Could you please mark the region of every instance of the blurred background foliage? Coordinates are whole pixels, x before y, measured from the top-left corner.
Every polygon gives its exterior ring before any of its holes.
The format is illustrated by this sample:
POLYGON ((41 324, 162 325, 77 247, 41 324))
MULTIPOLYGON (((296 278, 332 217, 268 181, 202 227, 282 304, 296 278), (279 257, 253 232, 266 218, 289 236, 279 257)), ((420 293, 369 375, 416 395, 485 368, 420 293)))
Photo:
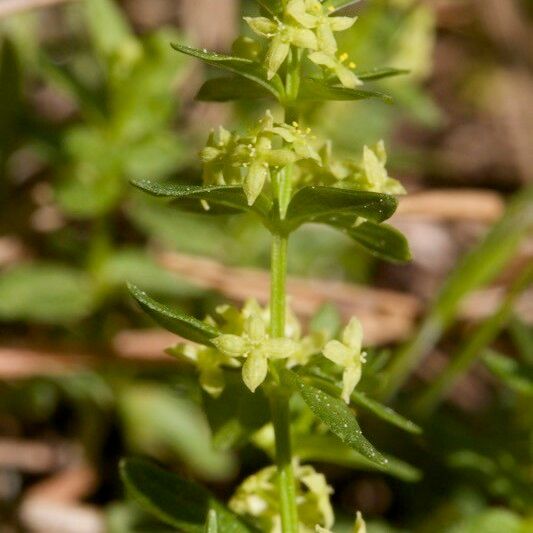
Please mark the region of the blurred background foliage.
MULTIPOLYGON (((268 439, 244 440, 262 425, 262 401, 249 399, 250 425, 231 432, 231 412, 218 412, 200 392, 192 372, 162 353, 176 339, 158 330, 133 307, 124 289, 127 280, 191 312, 206 313, 223 301, 268 294, 262 270, 268 266, 269 236, 249 216, 207 218, 183 213, 135 192, 127 181, 134 177, 169 178, 192 182, 200 178, 196 155, 210 128, 222 123, 237 128, 264 111, 255 101, 232 106, 193 101, 202 80, 214 74, 170 49, 170 41, 227 51, 240 28, 237 12, 255 13, 253 0, 96 0, 33 2, 2 0, 0 10, 0 531, 114 532, 163 530, 127 501, 117 477, 117 458, 128 453, 149 455, 187 475, 201 479, 226 498, 237 481, 268 462, 268 439)), ((373 99, 364 103, 329 103, 305 109, 306 121, 334 142, 344 154, 359 154, 363 146, 384 138, 390 149, 390 173, 402 179, 415 200, 405 199, 394 222, 410 238, 415 260, 407 266, 385 265, 325 227, 299 229, 291 243, 289 273, 302 279, 290 291, 298 313, 338 329, 341 316, 358 313, 367 328, 374 370, 384 366, 388 384, 369 371, 365 384, 423 427, 422 435, 407 435, 360 412, 363 428, 382 449, 402 459, 388 475, 374 471, 339 447, 334 464, 319 455, 336 442, 324 443, 302 406, 296 405, 295 439, 312 429, 315 440, 301 444, 299 455, 319 464, 334 482, 339 532, 347 531, 355 508, 369 518, 369 532, 526 533, 533 530, 533 339, 530 282, 532 203, 531 1, 525 0, 363 0, 348 8, 361 17, 340 43, 361 70, 384 66, 410 69, 410 75, 372 83, 376 88, 393 96, 394 106, 373 99), (502 220, 503 204, 516 195, 502 220)))

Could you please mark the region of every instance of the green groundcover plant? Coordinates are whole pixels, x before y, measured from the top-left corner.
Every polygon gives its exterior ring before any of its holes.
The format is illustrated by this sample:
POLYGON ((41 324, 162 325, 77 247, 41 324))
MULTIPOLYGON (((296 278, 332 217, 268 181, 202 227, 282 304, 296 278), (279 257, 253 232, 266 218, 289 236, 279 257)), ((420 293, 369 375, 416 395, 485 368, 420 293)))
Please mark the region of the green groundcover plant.
MULTIPOLYGON (((322 460, 327 462, 327 449, 334 455, 352 454, 350 461, 381 471, 397 472, 402 463, 381 453, 364 437, 351 406, 356 405, 393 424, 416 434, 418 427, 371 398, 372 384, 381 365, 363 351, 364 332, 356 316, 341 328, 321 327, 320 319, 303 334, 302 327, 288 305, 286 293, 286 271, 289 236, 305 223, 325 224, 343 232, 379 258, 399 262, 409 260, 409 248, 403 235, 383 222, 394 213, 397 203, 395 196, 405 192, 401 184, 387 174, 385 148, 382 141, 350 160, 339 159, 330 141, 318 139, 300 119, 302 106, 315 102, 388 97, 363 87, 365 82, 399 74, 397 69, 383 68, 361 73, 336 44, 335 33, 350 29, 357 20, 337 12, 352 2, 329 0, 258 0, 259 16, 244 19, 255 36, 237 38, 231 56, 174 44, 174 49, 227 72, 226 76, 208 80, 199 91, 198 98, 207 101, 229 101, 243 99, 272 99, 273 106, 245 132, 230 132, 222 127, 211 133, 200 155, 203 168, 203 183, 196 185, 138 179, 133 184, 152 195, 165 198, 180 209, 202 213, 208 216, 246 212, 256 215, 272 236, 271 263, 271 300, 266 307, 251 299, 240 309, 229 305, 221 305, 203 321, 159 302, 133 285, 129 288, 135 300, 158 323, 186 340, 167 350, 170 355, 195 365, 205 397, 204 403, 217 442, 229 447, 249 440, 272 455, 276 462, 245 479, 225 505, 205 489, 141 459, 126 459, 122 464, 122 477, 129 491, 147 511, 181 531, 281 531, 285 533, 329 531, 335 521, 330 499, 332 490, 323 474, 304 462, 306 445, 322 448, 322 460), (299 402, 317 421, 303 431, 294 427, 294 402, 299 402), (298 450, 294 450, 294 435, 300 431, 298 450), (366 392, 356 390, 361 380, 366 392)), ((362 515, 354 509, 356 533, 366 531, 362 515)))

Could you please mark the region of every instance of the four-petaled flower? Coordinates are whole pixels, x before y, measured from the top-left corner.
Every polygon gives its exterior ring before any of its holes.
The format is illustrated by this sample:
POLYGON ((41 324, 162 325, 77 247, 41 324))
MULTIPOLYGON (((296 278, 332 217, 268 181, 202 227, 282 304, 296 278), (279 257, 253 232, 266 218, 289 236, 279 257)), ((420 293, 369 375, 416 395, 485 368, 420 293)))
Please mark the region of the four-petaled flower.
POLYGON ((356 65, 350 62, 347 67, 344 63, 348 58, 348 54, 344 53, 338 57, 334 54, 330 54, 322 51, 316 51, 308 55, 309 59, 316 64, 321 66, 332 72, 339 80, 341 84, 345 87, 352 89, 363 84, 351 69, 356 65))
POLYGON ((324 8, 323 4, 318 0, 291 0, 287 5, 285 12, 305 28, 313 29, 316 33, 318 49, 328 54, 334 54, 337 50, 337 44, 333 33, 350 29, 358 17, 332 16, 324 8))
POLYGON ((212 396, 216 398, 221 394, 225 386, 225 381, 223 367, 239 367, 240 363, 234 358, 230 357, 211 347, 185 343, 181 343, 166 350, 168 354, 177 357, 183 357, 195 363, 199 373, 199 381, 202 388, 212 396))
POLYGON ((245 20, 253 31, 258 34, 271 40, 265 59, 266 63, 268 79, 272 79, 288 56, 291 45, 299 48, 317 50, 318 46, 317 39, 313 31, 288 22, 283 22, 278 19, 272 20, 265 17, 245 17, 245 20))
POLYGON ((397 180, 389 177, 386 168, 387 157, 385 149, 384 143, 381 139, 373 150, 365 146, 363 152, 363 168, 364 174, 367 184, 367 190, 375 192, 390 194, 405 194, 405 190, 401 183, 397 180))
POLYGON ((342 397, 345 402, 349 403, 351 394, 361 378, 362 370, 362 365, 366 359, 366 353, 361 351, 363 335, 362 327, 359 321, 354 316, 343 331, 342 338, 342 342, 335 340, 328 341, 323 350, 323 354, 325 357, 343 368, 343 384, 342 397))
POLYGON ((220 185, 238 183, 240 180, 240 170, 233 165, 232 156, 238 144, 238 136, 220 126, 216 133, 213 129, 208 138, 206 145, 200 152, 200 158, 203 163, 203 180, 206 185, 220 185))
POLYGON ((295 341, 285 338, 270 338, 267 332, 266 324, 263 318, 257 314, 253 314, 245 320, 243 335, 224 334, 214 338, 213 343, 220 352, 231 358, 245 358, 242 370, 243 381, 252 392, 265 380, 268 370, 268 360, 284 359, 292 356, 297 350, 298 346, 295 341))

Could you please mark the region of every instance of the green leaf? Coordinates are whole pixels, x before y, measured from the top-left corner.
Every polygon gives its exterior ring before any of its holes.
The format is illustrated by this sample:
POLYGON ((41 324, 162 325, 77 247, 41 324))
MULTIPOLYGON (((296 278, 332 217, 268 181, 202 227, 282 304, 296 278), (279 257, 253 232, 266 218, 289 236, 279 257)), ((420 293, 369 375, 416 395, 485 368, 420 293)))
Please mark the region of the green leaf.
POLYGON ((483 357, 483 361, 487 367, 494 375, 498 377, 515 392, 529 396, 533 396, 533 368, 530 366, 522 365, 517 361, 507 356, 498 353, 492 350, 487 350, 483 357))
POLYGON ((213 445, 218 449, 227 450, 246 443, 249 436, 269 421, 269 403, 262 390, 258 389, 253 393, 244 385, 240 373, 225 373, 226 385, 220 397, 214 398, 207 393, 203 393, 203 406, 213 434, 213 445))
POLYGON ((368 220, 354 227, 354 216, 345 216, 339 217, 335 215, 325 218, 322 222, 342 230, 350 237, 366 249, 372 254, 382 259, 394 262, 402 263, 411 260, 411 255, 408 242, 402 233, 390 225, 384 224, 377 224, 368 220))
POLYGON ((331 187, 309 186, 297 191, 290 202, 286 217, 286 223, 292 231, 302 224, 308 222, 321 222, 336 217, 342 217, 353 216, 354 221, 359 216, 378 222, 385 220, 393 214, 397 206, 397 201, 393 196, 379 193, 359 191, 331 187))
MULTIPOLYGON (((358 391, 353 391, 351 395, 351 402, 356 405, 372 413, 380 419, 408 432, 415 434, 420 434, 423 430, 417 425, 400 415, 392 409, 358 391)), ((340 397, 340 391, 336 385, 327 376, 319 376, 309 373, 306 377, 309 381, 320 389, 336 397, 340 397)))
POLYGON ((108 60, 116 56, 121 50, 126 50, 126 46, 135 38, 127 22, 127 20, 116 3, 112 0, 92 0, 83 4, 90 37, 97 51, 103 59, 108 60))
POLYGON ((212 66, 235 73, 258 84, 273 94, 280 101, 284 94, 283 85, 278 75, 274 76, 272 80, 268 80, 266 70, 263 66, 248 59, 221 54, 210 51, 197 49, 183 45, 179 43, 173 43, 172 46, 175 50, 199 59, 212 66))
POLYGON ((370 398, 363 393, 357 391, 353 391, 351 397, 351 399, 354 404, 359 406, 374 414, 379 418, 407 432, 415 434, 419 434, 423 431, 419 426, 399 414, 389 407, 382 404, 370 398))
POLYGON ((221 504, 204 488, 192 482, 185 480, 170 472, 164 470, 145 460, 137 459, 124 459, 120 465, 121 477, 129 492, 143 508, 164 522, 187 533, 200 533, 204 531, 208 515, 210 509, 215 509, 220 530, 229 533, 248 533, 252 531, 247 527, 232 513, 221 504))
POLYGON ((160 303, 153 299, 140 289, 132 284, 128 284, 128 288, 131 294, 142 308, 153 320, 166 329, 189 340, 203 344, 210 344, 211 339, 221 334, 217 329, 187 314, 160 303))
POLYGON ((294 444, 293 443, 294 454, 300 458, 302 462, 320 462, 334 464, 345 467, 359 470, 376 471, 382 472, 407 482, 413 482, 418 481, 421 477, 421 472, 409 464, 391 456, 386 455, 387 465, 379 465, 363 456, 361 453, 349 447, 333 437, 323 434, 306 434, 293 436, 294 444))
POLYGON ((71 323, 82 318, 91 312, 95 304, 94 289, 89 278, 82 272, 62 265, 43 263, 36 263, 17 266, 0 274, 0 320, 21 320, 49 324, 58 324, 71 323))
POLYGON ((378 451, 373 446, 363 435, 361 430, 353 413, 343 400, 332 396, 313 386, 308 384, 292 371, 284 369, 281 374, 282 380, 289 386, 300 393, 304 401, 315 415, 321 421, 343 442, 350 447, 359 452, 362 456, 379 465, 386 465, 388 460, 378 451))
POLYGON ((300 99, 310 101, 322 101, 326 100, 341 101, 345 101, 362 100, 372 98, 379 98, 389 103, 393 102, 390 96, 379 92, 360 89, 352 89, 340 86, 329 85, 321 81, 310 78, 302 80, 299 95, 300 99))
POLYGON ((373 81, 385 78, 406 74, 410 72, 408 69, 401 69, 386 67, 376 68, 363 71, 359 72, 356 71, 355 73, 360 80, 365 81, 373 81))
POLYGON ((503 268, 513 256, 522 240, 533 228, 533 187, 529 186, 513 198, 501 220, 497 222, 481 241, 458 263, 440 291, 431 309, 413 339, 407 343, 393 359, 384 377, 385 386, 381 392, 383 397, 389 397, 395 394, 422 360, 432 349, 455 316, 462 300, 468 293, 490 282, 503 268))
POLYGON ((131 452, 183 462, 191 473, 209 481, 223 481, 235 474, 236 466, 234 457, 228 452, 214 449, 211 440, 211 431, 198 403, 185 395, 184 390, 187 386, 196 388, 196 376, 181 372, 181 381, 177 383, 173 379, 172 388, 165 384, 150 383, 139 380, 125 384, 115 391, 114 396, 126 446, 131 452))
POLYGON ((322 305, 312 317, 309 323, 309 332, 326 332, 328 338, 334 338, 338 333, 342 325, 342 318, 337 308, 338 307, 328 302, 322 305))
POLYGON ((516 317, 514 317, 509 324, 509 332, 512 339, 513 343, 518 351, 523 362, 530 364, 533 364, 533 327, 527 324, 516 317))
POLYGON ((103 103, 98 100, 97 94, 92 92, 90 88, 81 82, 75 74, 65 65, 58 66, 45 52, 40 52, 38 58, 38 64, 40 72, 50 82, 73 99, 80 107, 81 112, 89 119, 104 120, 102 109, 103 103))
POLYGON ((112 287, 123 287, 126 282, 141 286, 151 293, 162 294, 169 296, 197 296, 202 293, 201 289, 178 277, 162 267, 144 250, 133 248, 118 249, 108 255, 100 265, 95 273, 99 280, 112 287))
POLYGON ((404 263, 411 260, 411 254, 408 242, 404 235, 392 226, 385 224, 378 224, 367 221, 352 229, 346 230, 347 234, 371 253, 379 258, 393 262, 404 263))
POLYGON ((202 86, 196 96, 196 99, 200 101, 223 102, 238 100, 255 99, 259 99, 271 97, 271 93, 263 87, 249 80, 235 77, 221 77, 207 80, 202 86))
POLYGON ((212 203, 230 209, 230 212, 241 211, 249 211, 253 212, 266 219, 270 210, 270 203, 266 196, 261 194, 253 205, 249 206, 244 192, 242 186, 206 186, 186 185, 178 183, 159 182, 142 179, 131 180, 131 182, 134 186, 154 196, 169 198, 184 204, 186 208, 191 206, 191 201, 195 200, 197 204, 201 205, 199 200, 205 200, 210 204, 212 203))

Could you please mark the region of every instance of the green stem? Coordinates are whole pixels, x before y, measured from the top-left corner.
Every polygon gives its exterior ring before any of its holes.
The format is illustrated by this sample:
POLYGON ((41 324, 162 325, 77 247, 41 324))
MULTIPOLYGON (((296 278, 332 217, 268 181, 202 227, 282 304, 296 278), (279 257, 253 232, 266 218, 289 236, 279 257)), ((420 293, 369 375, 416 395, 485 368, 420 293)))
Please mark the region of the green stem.
MULTIPOLYGON (((296 486, 293 468, 290 432, 290 392, 279 381, 278 367, 283 361, 272 364, 273 374, 277 383, 271 391, 270 398, 273 425, 275 434, 276 460, 278 474, 277 479, 279 492, 281 523, 283 533, 298 533, 298 516, 296 500, 296 486)), ((271 255, 271 298, 270 302, 271 316, 270 332, 272 337, 285 337, 287 252, 288 238, 284 235, 274 232, 271 255)), ((285 84, 286 91, 285 112, 285 121, 291 123, 297 120, 297 103, 300 81, 301 50, 292 48, 287 65, 285 84)), ((279 217, 284 219, 291 195, 292 183, 292 165, 288 165, 277 174, 276 193, 279 206, 279 217)))
POLYGON ((288 242, 286 237, 275 233, 273 237, 271 253, 271 333, 272 337, 283 337, 285 333, 286 297, 286 289, 285 285, 286 281, 287 257, 287 244, 288 242))
POLYGON ((284 392, 279 386, 272 394, 270 400, 271 404, 272 420, 275 434, 276 456, 276 461, 278 473, 277 479, 279 492, 281 521, 283 533, 298 533, 298 518, 296 502, 296 487, 294 473, 292 465, 292 455, 290 433, 290 424, 289 395, 284 392))
MULTIPOLYGON (((290 395, 280 384, 273 389, 271 396, 271 404, 272 420, 275 434, 276 454, 276 461, 278 472, 278 482, 282 528, 283 533, 298 533, 298 520, 296 500, 296 488, 294 474, 292 466, 292 456, 290 434, 290 420, 289 403, 290 395)), ((283 337, 285 333, 286 299, 287 240, 284 235, 274 234, 272 243, 271 264, 271 337, 283 337)))

